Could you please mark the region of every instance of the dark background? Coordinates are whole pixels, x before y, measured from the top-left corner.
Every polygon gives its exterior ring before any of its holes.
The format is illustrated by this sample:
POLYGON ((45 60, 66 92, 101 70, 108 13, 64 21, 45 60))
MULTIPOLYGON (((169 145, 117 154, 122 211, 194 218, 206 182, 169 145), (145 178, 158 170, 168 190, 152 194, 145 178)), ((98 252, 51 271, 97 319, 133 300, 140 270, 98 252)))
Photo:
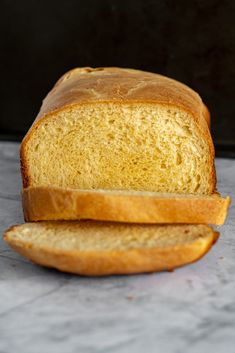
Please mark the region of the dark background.
POLYGON ((234 103, 235 67, 235 0, 192 0, 188 1, 174 0, 84 0, 46 0, 1 0, 0 26, 1 40, 0 54, 1 60, 1 92, 0 139, 21 139, 33 121, 39 109, 43 98, 58 78, 66 71, 77 66, 116 66, 136 68, 160 73, 180 80, 199 92, 212 113, 212 132, 216 145, 217 154, 235 155, 235 107, 234 103))

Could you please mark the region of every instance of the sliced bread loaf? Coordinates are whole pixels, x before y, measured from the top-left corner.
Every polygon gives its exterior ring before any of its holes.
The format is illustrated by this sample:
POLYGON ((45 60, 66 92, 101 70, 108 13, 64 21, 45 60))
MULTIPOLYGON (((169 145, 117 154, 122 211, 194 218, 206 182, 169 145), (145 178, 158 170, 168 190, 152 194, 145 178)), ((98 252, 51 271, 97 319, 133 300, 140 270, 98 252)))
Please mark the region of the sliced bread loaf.
POLYGON ((177 267, 196 261, 204 255, 218 238, 218 233, 214 232, 210 227, 203 225, 140 225, 103 222, 94 222, 84 221, 82 222, 50 222, 28 223, 12 227, 5 233, 4 238, 15 250, 35 263, 67 272, 84 275, 96 276, 116 274, 125 274, 171 270, 177 267))
POLYGON ((69 72, 62 77, 45 99, 36 120, 24 139, 21 148, 21 162, 24 187, 51 186, 79 189, 94 189, 133 190, 177 193, 212 194, 215 190, 214 149, 208 125, 209 113, 198 94, 185 85, 174 80, 160 75, 136 70, 116 68, 78 68, 69 72))
POLYGON ((213 224, 220 225, 224 223, 230 201, 230 197, 222 198, 219 194, 205 195, 179 194, 169 194, 149 192, 144 192, 105 190, 83 190, 67 189, 56 187, 30 187, 23 190, 22 196, 25 221, 59 220, 73 220, 88 219, 110 221, 138 223, 182 223, 213 224))

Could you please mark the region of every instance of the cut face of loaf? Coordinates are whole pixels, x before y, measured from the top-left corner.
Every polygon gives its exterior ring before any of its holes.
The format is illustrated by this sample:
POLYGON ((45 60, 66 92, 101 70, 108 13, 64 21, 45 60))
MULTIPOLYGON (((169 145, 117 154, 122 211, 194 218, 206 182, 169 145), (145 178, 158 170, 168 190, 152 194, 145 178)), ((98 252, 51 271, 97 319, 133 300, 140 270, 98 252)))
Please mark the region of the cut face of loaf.
POLYGON ((132 225, 104 222, 40 222, 38 223, 28 223, 10 228, 4 235, 4 239, 18 252, 38 264, 77 274, 97 276, 115 274, 126 274, 170 270, 197 260, 203 256, 218 238, 218 233, 214 232, 210 227, 203 225, 132 225))
POLYGON ((22 171, 24 186, 55 186, 79 189, 98 189, 131 190, 201 194, 212 194, 215 188, 214 159, 214 151, 207 122, 208 113, 199 96, 185 85, 159 75, 134 70, 111 68, 97 69, 75 69, 63 77, 45 99, 41 111, 33 126, 24 139, 21 150, 22 171))

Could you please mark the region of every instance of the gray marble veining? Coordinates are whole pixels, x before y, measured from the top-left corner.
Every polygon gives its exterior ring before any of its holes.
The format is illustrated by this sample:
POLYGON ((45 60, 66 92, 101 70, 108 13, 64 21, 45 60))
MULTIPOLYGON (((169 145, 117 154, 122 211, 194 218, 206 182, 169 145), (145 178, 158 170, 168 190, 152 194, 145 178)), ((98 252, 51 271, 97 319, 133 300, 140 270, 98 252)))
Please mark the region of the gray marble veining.
MULTIPOLYGON (((87 278, 65 274, 35 266, 12 250, 0 238, 0 353, 11 353, 15 352, 30 353, 53 352, 60 353, 86 353, 111 352, 132 353, 152 352, 177 353, 187 352, 198 353, 235 353, 235 205, 232 204, 226 225, 221 228, 221 238, 209 254, 199 262, 169 273, 101 278, 87 278)), ((0 142, 0 233, 10 225, 23 222, 20 200, 21 181, 19 174, 18 143, 0 142)), ((235 160, 217 159, 218 188, 222 194, 230 194, 235 200, 235 160)))

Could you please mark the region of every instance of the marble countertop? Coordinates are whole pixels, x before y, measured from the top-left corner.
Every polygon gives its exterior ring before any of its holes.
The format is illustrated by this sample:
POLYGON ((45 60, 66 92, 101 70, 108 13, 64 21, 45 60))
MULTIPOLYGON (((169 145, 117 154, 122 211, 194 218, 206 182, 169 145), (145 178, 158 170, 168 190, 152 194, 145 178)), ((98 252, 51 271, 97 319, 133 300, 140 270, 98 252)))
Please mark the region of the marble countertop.
MULTIPOLYGON (((0 353, 20 352, 25 353, 79 353, 117 352, 126 353, 158 352, 169 353, 224 353, 235 353, 235 209, 232 203, 226 224, 221 229, 221 238, 208 255, 199 262, 177 270, 171 273, 166 272, 158 274, 108 277, 104 278, 87 278, 61 273, 34 265, 13 251, 0 238, 0 353)), ((23 222, 19 192, 21 188, 17 143, 0 142, 0 233, 10 225, 23 222)), ((218 188, 223 195, 229 194, 235 200, 235 160, 217 159, 218 188)))

